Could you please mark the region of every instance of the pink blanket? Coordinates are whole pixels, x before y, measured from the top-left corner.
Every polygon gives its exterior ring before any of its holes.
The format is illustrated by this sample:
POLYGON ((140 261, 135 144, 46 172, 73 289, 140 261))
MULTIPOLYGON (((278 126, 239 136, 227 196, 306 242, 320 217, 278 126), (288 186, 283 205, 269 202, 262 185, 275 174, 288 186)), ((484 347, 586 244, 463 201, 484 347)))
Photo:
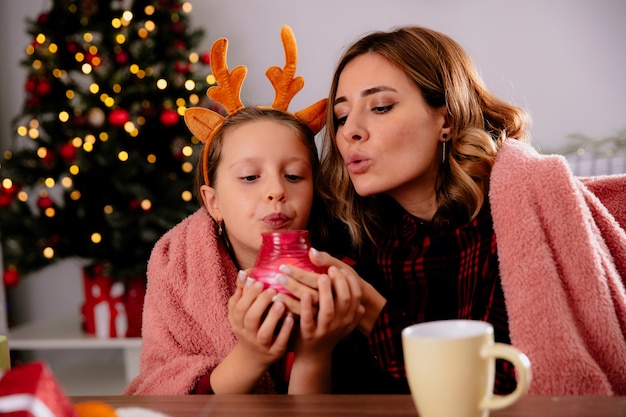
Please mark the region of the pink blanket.
POLYGON ((573 177, 563 157, 539 155, 532 147, 510 139, 499 152, 491 175, 490 199, 498 248, 502 281, 509 317, 512 343, 528 355, 532 363, 533 377, 530 393, 549 395, 575 394, 626 395, 626 231, 626 174, 583 179, 573 177))
MULTIPOLYGON (((212 370, 235 346, 236 340, 227 319, 227 302, 235 288, 237 270, 222 244, 218 243, 213 221, 203 207, 169 231, 155 245, 148 266, 148 284, 143 313, 142 348, 140 363, 140 373, 125 390, 124 394, 157 394, 162 395, 187 394, 194 388, 197 380, 208 371, 212 370)), ((274 392, 274 386, 268 374, 259 383, 258 392, 274 392)))

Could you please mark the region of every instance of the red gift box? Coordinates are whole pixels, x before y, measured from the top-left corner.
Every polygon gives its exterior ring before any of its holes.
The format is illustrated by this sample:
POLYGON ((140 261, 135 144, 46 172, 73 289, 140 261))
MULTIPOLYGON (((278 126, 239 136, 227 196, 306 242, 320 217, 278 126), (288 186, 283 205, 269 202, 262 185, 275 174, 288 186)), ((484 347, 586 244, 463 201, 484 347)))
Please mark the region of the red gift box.
POLYGON ((145 279, 138 278, 123 282, 104 275, 102 267, 96 266, 83 269, 83 275, 84 295, 85 299, 82 309, 83 327, 85 332, 102 338, 117 337, 141 337, 141 330, 143 302, 145 294, 145 279))
POLYGON ((15 417, 78 417, 70 400, 64 393, 58 382, 45 364, 41 362, 32 363, 18 366, 0 375, 0 415, 15 417))

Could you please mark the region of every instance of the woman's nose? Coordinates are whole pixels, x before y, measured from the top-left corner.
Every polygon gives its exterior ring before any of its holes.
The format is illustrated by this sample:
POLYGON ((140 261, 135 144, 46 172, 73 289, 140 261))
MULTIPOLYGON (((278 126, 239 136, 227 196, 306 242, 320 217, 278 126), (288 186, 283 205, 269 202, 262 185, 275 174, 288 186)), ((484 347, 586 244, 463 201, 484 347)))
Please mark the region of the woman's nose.
POLYGON ((344 139, 350 141, 359 141, 366 138, 367 132, 357 116, 358 115, 352 114, 345 119, 344 124, 341 129, 341 132, 344 139))

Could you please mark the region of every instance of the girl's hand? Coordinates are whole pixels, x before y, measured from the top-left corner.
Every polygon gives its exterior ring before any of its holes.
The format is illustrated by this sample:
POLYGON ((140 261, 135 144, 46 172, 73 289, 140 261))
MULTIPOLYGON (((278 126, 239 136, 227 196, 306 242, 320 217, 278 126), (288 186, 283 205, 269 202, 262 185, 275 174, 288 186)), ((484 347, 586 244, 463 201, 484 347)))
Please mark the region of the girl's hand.
POLYGON ((274 302, 276 291, 270 288, 264 289, 264 284, 251 278, 246 278, 246 274, 242 270, 238 277, 236 290, 229 300, 228 307, 228 318, 234 333, 238 341, 238 347, 244 350, 250 359, 266 367, 283 356, 287 349, 291 332, 294 326, 293 314, 287 313, 285 305, 281 302, 274 302))

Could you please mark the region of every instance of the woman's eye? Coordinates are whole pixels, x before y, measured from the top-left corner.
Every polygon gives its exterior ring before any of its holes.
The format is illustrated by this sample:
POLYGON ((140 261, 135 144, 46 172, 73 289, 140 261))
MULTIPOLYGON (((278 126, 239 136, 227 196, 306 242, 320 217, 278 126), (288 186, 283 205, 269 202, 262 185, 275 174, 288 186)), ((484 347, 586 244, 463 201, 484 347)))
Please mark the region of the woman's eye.
POLYGON ((342 116, 344 117, 338 117, 337 120, 337 125, 340 126, 344 125, 347 119, 347 116, 342 116))
POLYGON ((259 178, 258 177, 257 175, 251 175, 247 176, 241 177, 242 180, 246 182, 252 182, 259 178))
POLYGON ((392 105, 382 106, 377 106, 372 109, 373 112, 379 114, 381 114, 389 112, 394 106, 393 103, 392 105))

